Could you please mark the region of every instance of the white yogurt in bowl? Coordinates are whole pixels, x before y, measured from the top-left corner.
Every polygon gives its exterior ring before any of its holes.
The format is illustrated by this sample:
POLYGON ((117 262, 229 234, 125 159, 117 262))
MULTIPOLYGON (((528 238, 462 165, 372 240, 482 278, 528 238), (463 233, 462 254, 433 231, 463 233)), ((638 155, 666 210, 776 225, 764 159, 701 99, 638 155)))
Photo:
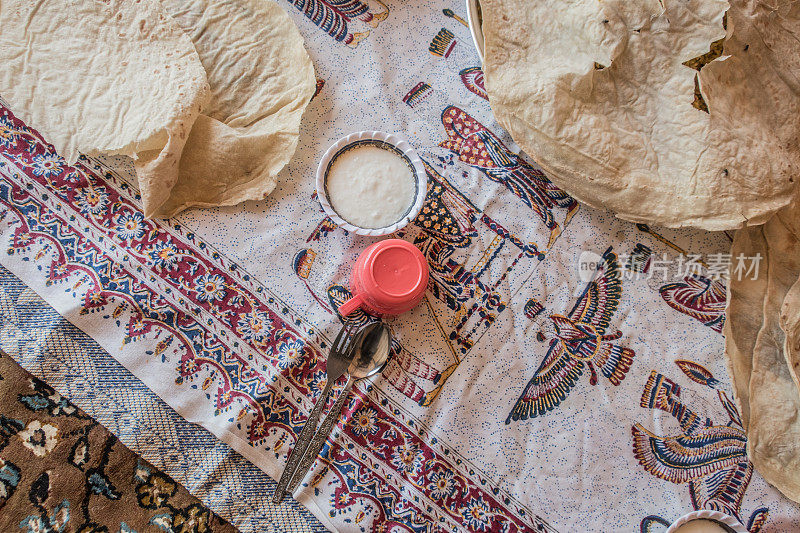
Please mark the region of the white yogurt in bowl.
POLYGON ((354 146, 354 147, 339 154, 330 166, 326 181, 327 195, 332 207, 344 220, 362 228, 377 229, 392 225, 401 219, 410 209, 415 201, 416 183, 411 165, 399 155, 389 150, 372 145, 354 146))
POLYGON ((392 233, 403 227, 419 214, 425 196, 427 179, 422 162, 408 143, 394 135, 381 132, 357 132, 339 140, 323 156, 317 171, 317 190, 320 203, 332 220, 345 229, 359 234, 377 236, 392 233))
POLYGON ((728 533, 730 529, 725 528, 721 525, 718 522, 704 519, 696 519, 687 522, 676 529, 674 533, 728 533))
POLYGON ((665 533, 748 533, 747 529, 735 518, 721 512, 707 509, 703 509, 688 513, 671 524, 665 533))

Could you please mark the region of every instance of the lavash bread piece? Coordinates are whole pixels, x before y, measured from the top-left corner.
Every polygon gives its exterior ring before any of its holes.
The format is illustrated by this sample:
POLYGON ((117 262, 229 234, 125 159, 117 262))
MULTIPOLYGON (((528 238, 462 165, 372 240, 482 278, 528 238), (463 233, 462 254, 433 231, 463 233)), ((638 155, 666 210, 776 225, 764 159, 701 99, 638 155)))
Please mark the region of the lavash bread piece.
POLYGON ((784 352, 788 367, 796 384, 800 391, 800 281, 800 277, 789 291, 783 303, 781 310, 780 325, 785 335, 784 348, 784 352))
POLYGON ((731 248, 731 258, 741 257, 751 258, 761 254, 763 259, 758 262, 759 273, 757 277, 745 276, 731 280, 727 285, 726 320, 723 327, 726 361, 733 386, 743 425, 747 429, 750 417, 749 390, 754 346, 763 321, 762 311, 767 290, 767 281, 769 273, 769 263, 763 256, 767 247, 762 226, 751 226, 736 231, 731 248))
MULTIPOLYGON (((164 7, 191 39, 207 72, 212 95, 209 103, 194 124, 179 161, 179 177, 167 200, 156 208, 145 209, 146 216, 170 217, 190 206, 211 206, 232 205, 247 200, 264 198, 275 188, 277 174, 288 162, 296 150, 301 117, 315 90, 316 82, 313 67, 298 29, 283 9, 271 0, 162 0, 164 7)), ((142 154, 136 165, 139 181, 157 180, 162 168, 157 162, 157 154, 142 154)))
POLYGON ((80 155, 121 154, 135 157, 141 151, 147 151, 160 163, 158 176, 139 183, 145 206, 161 205, 178 179, 176 162, 193 124, 209 94, 206 75, 194 45, 156 0, 52 0, 45 2, 32 2, 28 0, 1 0, 0 9, 0 94, 19 118, 39 131, 71 165, 80 155))
POLYGON ((743 388, 744 373, 732 372, 738 402, 749 410, 747 454, 760 474, 793 501, 800 501, 800 392, 789 368, 784 350, 786 336, 781 326, 780 313, 789 292, 800 276, 800 203, 781 210, 761 228, 747 228, 738 231, 733 242, 735 251, 743 233, 754 235, 749 253, 760 253, 765 267, 758 276, 766 276, 766 284, 751 286, 750 301, 763 301, 761 306, 748 307, 734 300, 745 291, 736 276, 731 279, 728 321, 731 331, 736 332, 740 329, 749 329, 752 334, 752 324, 762 321, 751 354, 745 353, 745 345, 739 345, 731 351, 731 338, 726 336, 726 353, 732 368, 744 365, 747 357, 751 356, 751 366, 746 395, 738 396, 743 388))
POLYGON ((557 0, 482 0, 486 86, 494 114, 516 142, 544 168, 549 178, 579 200, 593 206, 606 206, 623 219, 675 227, 692 226, 718 231, 763 222, 790 201, 800 169, 800 113, 796 45, 800 26, 799 7, 789 0, 731 0, 729 10, 725 0, 605 0, 579 0, 565 4, 557 0), (724 55, 708 54, 724 36, 724 55), (727 9, 727 33, 722 27, 727 9))

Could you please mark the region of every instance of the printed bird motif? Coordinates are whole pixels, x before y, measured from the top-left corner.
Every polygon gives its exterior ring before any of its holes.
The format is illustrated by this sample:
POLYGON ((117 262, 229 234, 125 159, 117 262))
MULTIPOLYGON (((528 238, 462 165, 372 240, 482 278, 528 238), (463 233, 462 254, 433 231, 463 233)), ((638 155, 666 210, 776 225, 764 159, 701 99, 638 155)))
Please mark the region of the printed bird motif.
POLYGON ((317 26, 336 40, 345 44, 349 47, 354 48, 365 38, 369 35, 369 31, 357 33, 352 33, 347 24, 359 20, 374 28, 388 16, 389 9, 379 0, 375 1, 382 6, 383 11, 374 13, 368 4, 360 0, 288 0, 292 4, 317 26))
POLYGON ((659 288, 659 293, 668 305, 678 311, 694 318, 716 331, 721 333, 725 319, 726 294, 724 285, 717 280, 713 280, 699 274, 692 273, 684 277, 682 281, 666 284, 659 288))
MULTIPOLYGON (((593 280, 588 283, 572 309, 567 315, 554 314, 549 316, 555 335, 549 342, 549 348, 539 368, 531 379, 506 420, 507 425, 513 420, 524 420, 542 415, 558 406, 575 386, 579 378, 587 367, 591 373, 590 384, 596 385, 598 381, 598 371, 614 385, 620 385, 632 365, 635 354, 633 350, 613 342, 621 337, 621 332, 605 333, 619 304, 621 293, 621 283, 617 256, 609 247, 603 255, 603 261, 595 273, 593 280)), ((544 335, 540 333, 540 340, 544 340, 544 335)))
MULTIPOLYGON (((698 415, 681 401, 679 385, 653 370, 644 388, 640 404, 644 408, 661 410, 671 414, 681 427, 681 435, 659 437, 637 422, 632 428, 634 455, 647 472, 659 478, 678 484, 688 483, 694 509, 711 509, 720 511, 735 517, 741 521, 741 505, 754 469, 746 454, 747 438, 735 405, 719 387, 720 383, 707 369, 691 361, 680 360, 675 362, 690 380, 716 390, 720 401, 729 418, 725 425, 717 425, 709 418, 698 415)), ((750 515, 747 526, 749 531, 758 531, 766 519, 769 509, 759 508, 750 515)))
POLYGON ((485 100, 488 100, 488 95, 485 88, 484 79, 484 74, 481 67, 468 67, 461 70, 459 74, 461 80, 466 89, 485 100))
POLYGON ((552 244, 563 228, 555 221, 552 211, 554 207, 567 208, 565 224, 577 210, 578 204, 573 198, 553 184, 541 171, 531 166, 518 155, 510 151, 497 136, 463 110, 454 106, 447 106, 442 113, 442 120, 448 139, 440 143, 441 147, 448 149, 458 155, 459 160, 481 170, 490 180, 500 183, 522 200, 525 205, 532 209, 550 231, 548 247, 552 244))
MULTIPOLYGON (((689 271, 688 266, 685 276, 680 273, 680 266, 675 279, 680 281, 671 282, 660 286, 661 281, 667 281, 663 277, 664 273, 660 276, 650 272, 655 258, 651 249, 641 243, 637 243, 630 255, 630 263, 629 267, 633 272, 648 273, 648 285, 657 290, 665 302, 673 309, 697 320, 721 334, 725 321, 726 292, 724 284, 718 280, 709 278, 698 271, 689 271)), ((647 233, 671 247, 676 247, 672 243, 644 224, 636 224, 639 230, 647 233)), ((688 254, 678 248, 682 259, 688 254)))

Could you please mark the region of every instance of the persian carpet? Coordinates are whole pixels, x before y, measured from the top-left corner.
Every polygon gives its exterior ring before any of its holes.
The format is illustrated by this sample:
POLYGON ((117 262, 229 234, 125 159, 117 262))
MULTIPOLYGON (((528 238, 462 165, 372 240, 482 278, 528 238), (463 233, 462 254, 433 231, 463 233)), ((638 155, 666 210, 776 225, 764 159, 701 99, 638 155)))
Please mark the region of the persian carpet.
POLYGON ((0 531, 56 532, 69 531, 92 532, 118 531, 122 532, 161 531, 178 533, 201 532, 236 532, 235 528, 221 519, 170 477, 136 455, 100 424, 53 389, 23 369, 6 354, 0 352, 0 531))
POLYGON ((185 420, 87 335, 67 321, 7 269, 0 267, 0 348, 30 373, 43 380, 108 429, 126 446, 177 481, 217 514, 232 523, 243 533, 310 533, 326 531, 323 525, 293 499, 288 498, 278 507, 269 501, 275 481, 204 429, 185 420))

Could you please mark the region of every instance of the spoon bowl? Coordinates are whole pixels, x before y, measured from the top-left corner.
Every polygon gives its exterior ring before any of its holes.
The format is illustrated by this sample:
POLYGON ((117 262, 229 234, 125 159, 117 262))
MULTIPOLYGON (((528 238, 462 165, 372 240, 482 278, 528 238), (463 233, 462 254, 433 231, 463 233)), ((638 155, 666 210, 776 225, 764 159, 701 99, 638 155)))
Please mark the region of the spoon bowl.
POLYGON ((391 330, 382 322, 376 322, 365 327, 356 343, 355 352, 348 369, 351 378, 360 379, 369 377, 381 371, 389 359, 391 343, 391 330))

